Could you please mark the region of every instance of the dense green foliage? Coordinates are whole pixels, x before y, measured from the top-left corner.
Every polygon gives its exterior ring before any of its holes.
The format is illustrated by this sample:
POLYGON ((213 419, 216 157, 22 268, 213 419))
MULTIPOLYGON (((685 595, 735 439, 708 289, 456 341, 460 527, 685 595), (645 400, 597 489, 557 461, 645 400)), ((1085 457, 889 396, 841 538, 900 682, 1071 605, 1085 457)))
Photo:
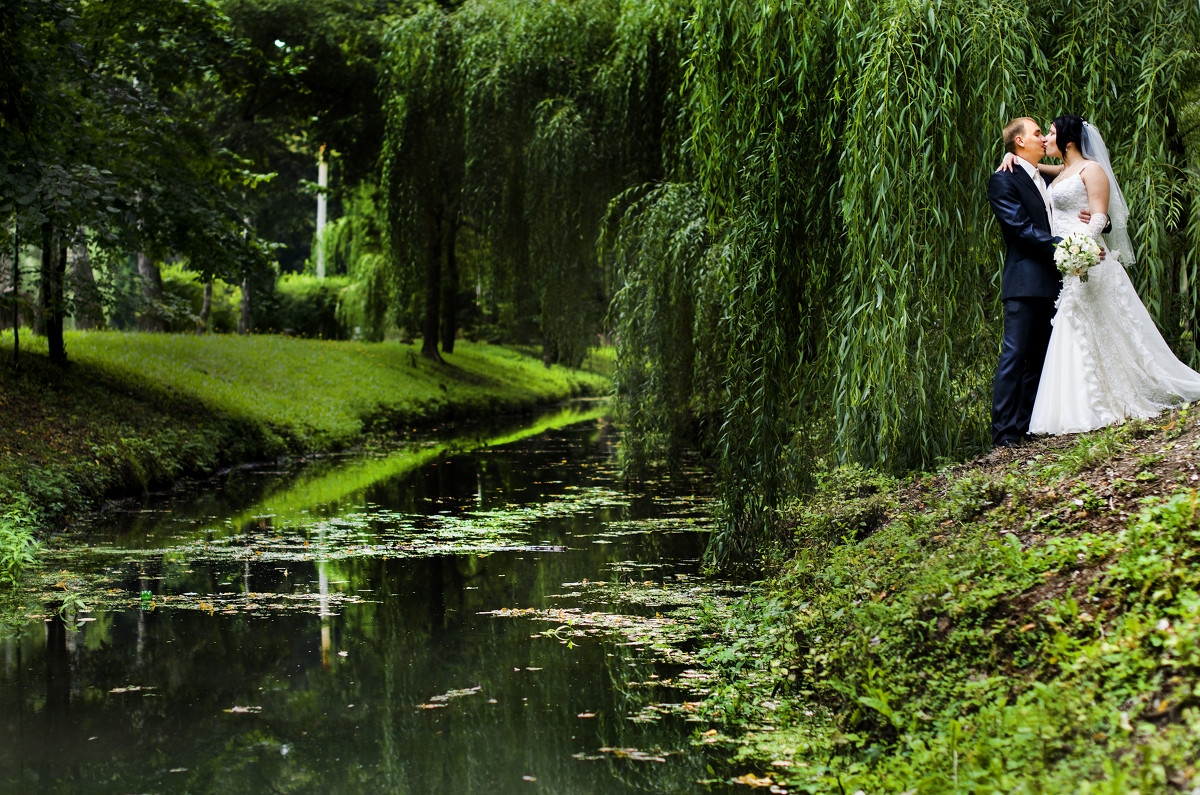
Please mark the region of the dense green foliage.
POLYGON ((383 226, 376 185, 365 182, 349 195, 344 203, 345 214, 326 228, 321 243, 325 252, 327 273, 345 274, 348 280, 339 305, 339 317, 344 326, 353 330, 353 337, 374 341, 382 341, 389 328, 395 326, 398 314, 397 299, 392 295, 396 284, 386 257, 383 226))
POLYGON ((620 377, 622 398, 637 427, 673 436, 681 427, 680 406, 711 412, 729 522, 711 550, 717 560, 770 543, 771 511, 787 491, 803 486, 814 462, 858 461, 897 470, 980 449, 985 445, 990 378, 1000 329, 998 287, 1002 245, 985 198, 986 179, 1002 155, 998 132, 1009 118, 1028 113, 1043 122, 1062 112, 1079 112, 1103 130, 1134 214, 1131 224, 1140 259, 1134 279, 1172 344, 1189 357, 1196 316, 1197 223, 1199 135, 1195 123, 1197 8, 1188 3, 1000 4, 973 1, 803 3, 784 0, 732 4, 697 0, 687 28, 690 40, 688 168, 672 176, 679 183, 628 209, 618 235, 625 287, 618 304, 617 334, 628 351, 620 377))
POLYGON ((559 3, 476 0, 449 12, 431 6, 395 22, 387 37, 388 121, 384 177, 389 237, 397 282, 405 285, 407 325, 422 328, 428 354, 442 314, 456 312, 454 296, 474 282, 485 311, 513 337, 541 341, 552 360, 578 363, 596 338, 612 287, 611 275, 596 267, 595 244, 608 202, 624 189, 664 175, 663 146, 671 137, 685 53, 680 47, 685 4, 598 0, 559 3))
POLYGON ((0 587, 11 586, 18 582, 22 570, 33 562, 37 546, 34 536, 37 514, 25 495, 13 495, 0 512, 0 587))
POLYGON ((310 338, 345 339, 350 338, 352 330, 346 329, 341 322, 340 302, 342 294, 349 286, 349 280, 344 277, 328 277, 324 279, 298 274, 286 274, 275 283, 273 293, 263 301, 264 305, 256 320, 256 330, 310 338))
POLYGON ((228 333, 236 332, 242 289, 219 279, 212 280, 209 316, 206 323, 202 323, 201 316, 204 302, 205 284, 201 274, 177 265, 170 265, 162 268, 163 296, 162 305, 158 311, 164 319, 164 331, 182 333, 197 331, 228 333))
POLYGON ((1194 562, 1200 533, 1200 500, 1188 476, 1197 430, 1189 409, 1152 426, 1133 424, 1084 436, 1073 448, 1041 450, 998 467, 979 462, 904 482, 850 468, 824 481, 813 498, 788 508, 783 526, 805 549, 757 593, 746 599, 708 658, 726 674, 727 685, 715 689, 707 707, 733 724, 770 725, 745 739, 745 754, 760 761, 789 760, 769 772, 798 792, 876 792, 1113 793, 1189 791, 1195 784, 1199 715, 1194 684, 1200 669, 1200 576, 1194 562))
MULTIPOLYGON (((0 263, 21 246, 40 248, 35 291, 27 272, 11 298, 32 305, 36 331, 50 335, 52 357, 64 363, 61 329, 67 316, 99 315, 102 304, 114 326, 162 330, 187 319, 163 296, 158 269, 164 262, 183 262, 206 282, 215 277, 244 288, 238 328, 251 331, 258 298, 269 290, 278 270, 297 271, 304 263, 312 236, 317 151, 334 152, 335 204, 345 190, 374 180, 382 136, 382 108, 376 91, 383 16, 410 4, 385 0, 116 0, 72 5, 58 0, 5 0, 0 21, 0 148, 7 154, 0 168, 0 263)), ((14 268, 0 268, 0 284, 14 282, 14 268)))
POLYGON ((49 335, 52 358, 65 362, 61 331, 71 305, 65 278, 68 250, 89 244, 111 258, 127 260, 136 253, 158 262, 169 256, 187 257, 206 274, 238 274, 263 268, 268 256, 262 240, 249 229, 245 190, 264 181, 220 132, 209 129, 208 115, 231 74, 252 57, 217 4, 137 0, 74 6, 54 1, 9 0, 4 4, 0 125, 0 148, 7 154, 0 172, 0 252, 10 254, 18 241, 41 248, 37 308, 38 328, 49 335))

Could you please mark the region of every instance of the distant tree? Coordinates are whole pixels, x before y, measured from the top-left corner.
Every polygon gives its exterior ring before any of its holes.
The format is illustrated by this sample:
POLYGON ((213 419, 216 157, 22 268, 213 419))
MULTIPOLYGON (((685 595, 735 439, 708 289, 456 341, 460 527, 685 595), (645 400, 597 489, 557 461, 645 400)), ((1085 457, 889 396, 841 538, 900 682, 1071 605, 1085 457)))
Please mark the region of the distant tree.
POLYGON ((188 99, 238 51, 225 19, 211 3, 176 0, 123 0, 85 4, 79 12, 59 2, 11 2, 5 2, 2 60, 8 66, 2 84, 0 143, 10 155, 0 171, 0 216, 23 230, 37 230, 43 253, 40 307, 52 360, 63 364, 62 325, 66 313, 65 250, 88 233, 94 244, 114 254, 137 250, 148 257, 185 256, 216 272, 265 262, 265 249, 248 230, 239 211, 240 189, 250 177, 242 162, 203 133, 202 117, 188 99))
MULTIPOLYGON (((423 340, 421 354, 439 361, 438 342, 443 333, 441 318, 444 272, 453 274, 454 249, 461 224, 464 161, 463 86, 456 65, 462 38, 455 16, 432 5, 396 23, 389 36, 388 89, 391 93, 387 134, 388 145, 384 160, 385 201, 391 249, 401 275, 399 281, 410 286, 410 292, 423 297, 420 324, 423 340)), ((456 281, 445 290, 458 291, 456 281)))
POLYGON ((12 224, 22 238, 37 241, 42 250, 37 316, 48 338, 50 359, 62 365, 67 361, 61 328, 66 309, 64 292, 65 250, 81 228, 107 228, 120 210, 116 205, 117 180, 107 165, 112 139, 105 134, 127 107, 121 87, 94 77, 78 34, 80 18, 68 5, 50 0, 31 2, 4 1, 0 8, 0 146, 6 157, 0 163, 0 217, 6 225, 12 224))

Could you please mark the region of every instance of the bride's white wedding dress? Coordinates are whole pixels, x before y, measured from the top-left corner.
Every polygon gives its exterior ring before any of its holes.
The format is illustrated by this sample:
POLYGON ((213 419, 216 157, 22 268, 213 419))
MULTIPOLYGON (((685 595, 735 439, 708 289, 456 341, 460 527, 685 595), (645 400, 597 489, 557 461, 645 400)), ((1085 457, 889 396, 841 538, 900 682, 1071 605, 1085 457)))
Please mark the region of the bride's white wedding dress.
MULTIPOLYGON (((1163 339, 1120 262, 1110 256, 1091 269, 1086 283, 1075 276, 1065 276, 1030 423, 1030 434, 1059 434, 1087 431, 1135 417, 1147 418, 1179 402, 1200 399, 1200 375, 1178 360, 1163 339)), ((1086 186, 1078 172, 1050 185, 1053 234, 1062 237, 1089 229, 1078 218, 1078 212, 1089 208, 1086 186)))

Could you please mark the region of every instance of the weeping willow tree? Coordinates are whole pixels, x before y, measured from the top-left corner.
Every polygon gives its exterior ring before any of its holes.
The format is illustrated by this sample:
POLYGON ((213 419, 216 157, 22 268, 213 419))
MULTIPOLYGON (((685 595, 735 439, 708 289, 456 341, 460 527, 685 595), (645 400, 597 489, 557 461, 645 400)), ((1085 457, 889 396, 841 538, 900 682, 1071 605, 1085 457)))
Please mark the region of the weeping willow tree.
POLYGON ((772 511, 821 465, 852 461, 899 471, 983 449, 1000 328, 999 279, 1003 247, 985 199, 986 180, 1001 156, 999 130, 1011 117, 1080 113, 1103 129, 1131 208, 1139 258, 1132 277, 1175 350, 1194 359, 1200 226, 1200 147, 1196 39, 1200 10, 1179 0, 1048 5, 980 0, 751 0, 737 4, 709 0, 468 0, 451 11, 430 6, 392 24, 388 39, 385 197, 394 305, 424 317, 426 344, 453 342, 437 312, 451 315, 464 268, 488 289, 511 334, 540 338, 551 358, 577 362, 597 331, 608 295, 615 294, 608 316, 619 342, 618 409, 635 442, 662 439, 670 450, 698 436, 717 452, 727 522, 709 550, 717 562, 751 557, 774 540, 772 511))
POLYGON ((328 225, 320 241, 324 251, 328 271, 333 274, 346 274, 351 279, 338 306, 345 327, 356 328, 365 340, 381 342, 387 330, 396 320, 394 295, 398 292, 385 250, 384 233, 379 213, 379 188, 368 181, 363 181, 346 196, 344 215, 328 225))
POLYGON ((388 122, 384 180, 393 266, 409 300, 422 295, 427 344, 439 287, 442 312, 459 286, 460 270, 470 270, 478 284, 485 284, 512 337, 540 340, 549 360, 578 364, 599 333, 614 284, 611 268, 597 265, 596 243, 609 201, 628 187, 662 178, 665 143, 680 137, 666 132, 676 117, 684 51, 679 46, 685 15, 671 3, 595 0, 548 3, 538 0, 469 0, 453 10, 428 7, 393 24, 387 40, 388 122))
POLYGON ((548 360, 579 364, 601 330, 616 278, 608 261, 598 264, 596 245, 610 200, 630 187, 661 179, 670 161, 679 159, 679 93, 683 70, 685 5, 670 1, 598 0, 469 0, 451 11, 431 6, 393 24, 388 37, 388 142, 385 146, 385 185, 391 260, 409 314, 425 317, 427 348, 438 289, 444 314, 467 270, 482 287, 511 339, 541 341, 548 360))
POLYGON ((1131 2, 1056 5, 953 0, 866 2, 767 0, 735 4, 697 0, 688 30, 692 47, 685 90, 691 129, 676 185, 626 209, 612 238, 625 278, 614 312, 625 353, 621 357, 622 400, 641 427, 671 436, 682 428, 679 405, 715 407, 726 523, 709 548, 713 560, 727 561, 753 554, 773 540, 772 509, 810 474, 815 461, 856 461, 892 469, 921 466, 985 446, 990 387, 1000 333, 999 279, 1002 245, 985 198, 986 179, 1000 158, 999 130, 1012 116, 1030 115, 1047 123, 1062 111, 1080 113, 1103 129, 1134 216, 1131 230, 1140 254, 1133 279, 1171 342, 1187 345, 1197 320, 1196 39, 1199 18, 1195 4, 1131 2), (665 298, 681 312, 651 312, 665 298), (663 345, 691 328, 686 344, 663 345), (719 378, 688 378, 688 372, 719 373, 719 378), (693 231, 702 216, 706 236, 693 231))
POLYGON ((386 225, 395 283, 401 287, 394 293, 401 303, 396 315, 415 318, 423 336, 422 355, 441 360, 437 347, 443 330, 442 311, 454 312, 452 297, 457 294, 454 241, 462 224, 462 186, 464 165, 462 82, 456 66, 462 41, 453 16, 431 5, 392 26, 385 38, 387 91, 385 96, 386 136, 383 159, 386 225))

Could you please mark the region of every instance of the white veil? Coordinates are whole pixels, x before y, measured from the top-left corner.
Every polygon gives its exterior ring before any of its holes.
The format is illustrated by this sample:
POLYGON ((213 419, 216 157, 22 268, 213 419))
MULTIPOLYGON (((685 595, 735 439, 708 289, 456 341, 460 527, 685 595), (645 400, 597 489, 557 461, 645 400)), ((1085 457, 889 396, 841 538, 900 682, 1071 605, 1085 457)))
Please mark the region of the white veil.
POLYGON ((1104 171, 1109 181, 1110 191, 1108 207, 1108 214, 1112 227, 1111 232, 1103 236, 1106 247, 1123 265, 1128 266, 1135 262, 1134 248, 1128 234, 1128 207, 1112 169, 1108 151, 1102 137, 1094 125, 1084 120, 1081 138, 1081 153, 1087 159, 1098 163, 1104 171))

